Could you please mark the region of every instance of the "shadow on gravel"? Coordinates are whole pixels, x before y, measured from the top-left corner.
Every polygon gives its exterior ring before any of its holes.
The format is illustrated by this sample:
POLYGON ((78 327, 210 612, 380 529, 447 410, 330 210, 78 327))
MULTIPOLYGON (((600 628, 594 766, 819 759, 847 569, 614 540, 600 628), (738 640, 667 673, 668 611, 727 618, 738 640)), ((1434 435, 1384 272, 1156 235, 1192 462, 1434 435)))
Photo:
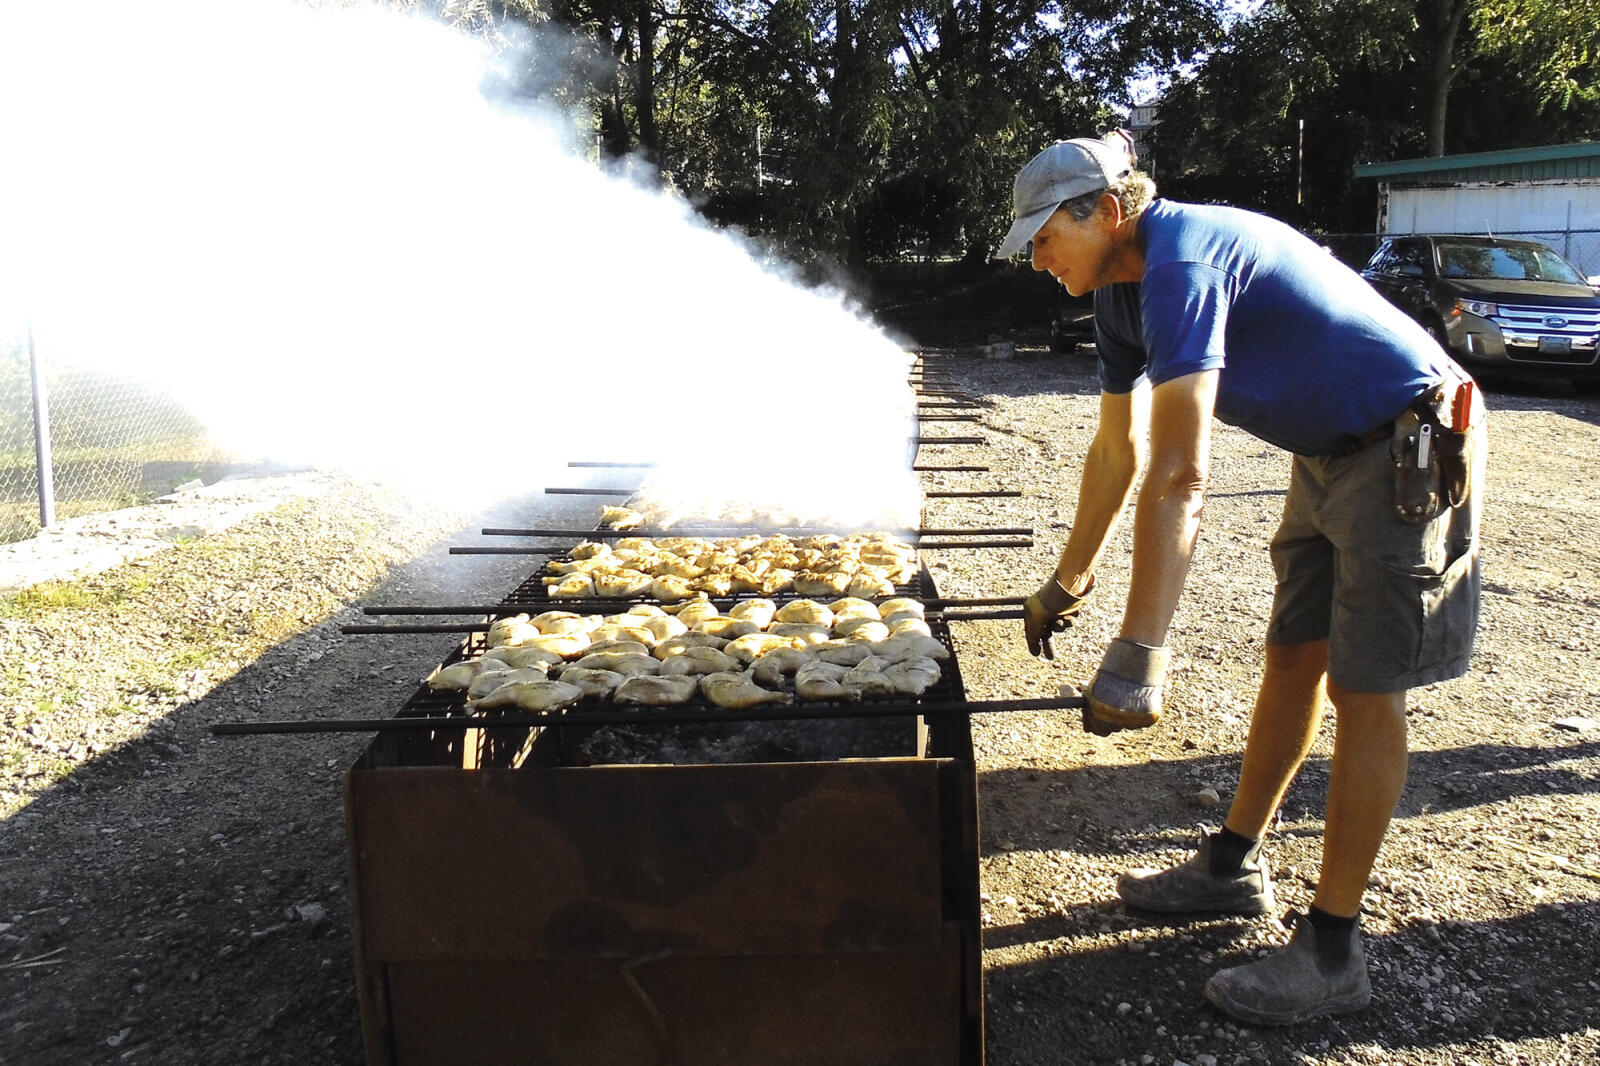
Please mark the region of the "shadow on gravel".
MULTIPOLYGON (((82 766, 0 827, 0 1063, 73 1064, 92 1062, 187 1064, 246 1063, 342 1064, 362 1061, 349 925, 341 776, 370 738, 362 734, 213 738, 211 724, 235 720, 389 717, 459 639, 451 635, 342 636, 338 626, 362 619, 354 603, 270 651, 209 693, 152 723, 144 735, 82 766)), ((507 524, 504 508, 391 571, 360 603, 460 603, 498 600, 539 564, 538 557, 447 557, 446 545, 476 542, 481 524, 507 524)), ((536 520, 573 522, 577 517, 545 505, 536 520)), ((593 504, 573 503, 583 511, 592 525, 593 504)))
MULTIPOLYGON (((1078 851, 1112 833, 1122 854, 1168 850, 1186 840, 1197 823, 1219 824, 1226 813, 1226 803, 1210 810, 1196 809, 1191 796, 1209 784, 1224 796, 1230 795, 1239 771, 1239 752, 1124 765, 1088 765, 1067 769, 1012 768, 981 773, 979 787, 986 854, 1002 840, 1020 849, 1068 847, 1078 851), (1094 797, 1100 824, 1087 826, 1075 809, 1073 799, 1094 797), (1152 827, 1134 844, 1125 844, 1125 833, 1152 827), (1102 802, 1108 795, 1129 797, 1119 809, 1102 802)), ((1561 763, 1600 757, 1600 740, 1559 745, 1530 747, 1494 744, 1412 752, 1406 789, 1396 813, 1397 819, 1500 802, 1519 796, 1600 794, 1600 779, 1561 763)), ((1321 817, 1330 773, 1329 759, 1315 756, 1305 762, 1281 808, 1289 821, 1321 817)), ((1290 828, 1290 836, 1308 832, 1290 828)))
MULTIPOLYGON (((1167 923, 1139 940, 1140 950, 1073 950, 1034 963, 988 968, 991 1059, 1017 1062, 1007 1031, 1021 1024, 1004 1020, 1008 1010, 1027 1017, 1027 1032, 1014 1038, 1021 1046, 1073 1048, 1061 1062, 1114 1062, 1135 1048, 1156 1052, 1156 1062, 1208 1053, 1226 1062, 1238 1055, 1269 1063, 1298 1061, 1297 1051, 1326 1054, 1329 1049, 1375 1043, 1391 1053, 1472 1042, 1564 1037, 1594 1026, 1592 933, 1600 903, 1537 906, 1513 918, 1480 922, 1448 922, 1365 939, 1374 991, 1373 1006, 1358 1014, 1281 1029, 1240 1029, 1204 1002, 1202 990, 1211 973, 1251 957, 1234 943, 1256 922, 1277 925, 1275 919, 1167 923)), ((1003 931, 1007 942, 1046 941, 1083 932, 1083 915, 1068 914, 985 932, 988 948, 1003 931)), ((1116 920, 1122 912, 1117 907, 1094 909, 1094 918, 1116 920)))

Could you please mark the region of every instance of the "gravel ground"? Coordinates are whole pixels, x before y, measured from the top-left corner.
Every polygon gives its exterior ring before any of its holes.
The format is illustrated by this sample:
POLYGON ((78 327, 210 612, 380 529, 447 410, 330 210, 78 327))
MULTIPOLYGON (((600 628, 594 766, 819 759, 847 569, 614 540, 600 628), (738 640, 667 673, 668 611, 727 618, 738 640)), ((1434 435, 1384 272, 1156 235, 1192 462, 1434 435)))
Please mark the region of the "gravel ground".
MULTIPOLYGON (((1272 585, 1265 551, 1287 479, 1288 458, 1232 430, 1220 429, 1200 552, 1176 623, 1169 719, 1153 730, 1100 739, 1081 733, 1075 715, 1019 714, 977 720, 990 1055, 993 1066, 1051 1063, 1587 1063, 1599 1060, 1600 733, 1557 720, 1598 716, 1600 624, 1600 473, 1595 469, 1600 405, 1552 388, 1493 393, 1485 616, 1473 675, 1412 694, 1412 777, 1365 902, 1376 1005, 1361 1015, 1279 1031, 1237 1027, 1205 1006, 1199 991, 1210 972, 1285 939, 1276 920, 1148 921, 1114 903, 1115 873, 1180 857, 1198 824, 1220 824, 1238 768, 1272 585)), ((501 595, 535 564, 524 558, 446 556, 482 523, 591 523, 595 503, 545 496, 476 516, 423 509, 378 486, 349 483, 88 578, 36 587, 0 603, 0 1063, 354 1063, 362 1061, 349 933, 339 776, 365 743, 362 737, 213 739, 208 725, 237 718, 389 715, 453 642, 444 636, 341 637, 363 603, 438 603, 501 595)), ((930 487, 1014 486, 1022 499, 929 501, 930 525, 1033 525, 1035 549, 929 552, 942 592, 958 595, 1022 595, 1037 585, 1063 542, 1097 405, 1091 360, 1024 350, 1016 361, 948 360, 959 385, 985 401, 986 448, 925 448, 923 461, 987 462, 990 475, 927 475, 930 487)), ((962 622, 955 632, 970 696, 986 700, 1047 695, 1088 675, 1116 624, 1128 574, 1125 530, 1084 623, 1059 640, 1055 664, 1027 657, 1015 622, 962 622)), ((1307 905, 1315 882, 1332 721, 1286 802, 1270 854, 1285 907, 1307 905)))

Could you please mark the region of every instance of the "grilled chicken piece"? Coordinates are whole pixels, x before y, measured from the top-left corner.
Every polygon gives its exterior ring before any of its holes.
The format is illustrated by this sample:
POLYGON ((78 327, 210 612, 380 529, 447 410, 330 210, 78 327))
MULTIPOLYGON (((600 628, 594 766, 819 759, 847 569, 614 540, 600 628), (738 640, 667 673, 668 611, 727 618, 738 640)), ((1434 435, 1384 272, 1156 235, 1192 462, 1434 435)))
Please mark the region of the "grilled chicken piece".
POLYGON ((903 632, 872 645, 871 649, 874 654, 884 658, 890 662, 899 662, 925 656, 942 661, 950 658, 950 650, 938 639, 911 632, 903 632))
POLYGON ((843 570, 835 571, 804 570, 797 573, 794 580, 794 590, 804 596, 837 596, 843 594, 848 588, 852 577, 851 573, 843 570))
POLYGON ((643 624, 634 620, 668 617, 667 612, 660 607, 652 604, 635 604, 626 613, 621 615, 607 616, 606 622, 616 624, 643 624))
POLYGON ((763 592, 763 578, 766 571, 766 567, 759 571, 754 570, 743 564, 737 564, 729 570, 730 582, 730 589, 732 593, 748 592, 763 592))
POLYGON ((540 664, 533 667, 513 669, 508 666, 502 669, 485 668, 475 677, 467 690, 468 702, 483 698, 505 684, 516 682, 529 682, 547 679, 548 664, 540 664))
POLYGON ((511 682, 500 686, 487 695, 468 704, 470 710, 513 709, 532 712, 546 712, 561 709, 578 702, 585 695, 584 688, 560 681, 532 680, 511 682))
POLYGON ((773 621, 777 607, 773 600, 762 598, 743 600, 731 607, 727 613, 727 617, 751 621, 760 629, 766 629, 773 621))
POLYGON ((836 619, 832 629, 833 635, 840 638, 851 637, 855 639, 886 639, 889 634, 888 627, 876 618, 857 614, 836 619), (865 638, 852 636, 862 630, 878 633, 876 637, 865 638))
POLYGON ((653 633, 644 624, 634 625, 603 624, 589 634, 592 644, 620 640, 633 642, 644 645, 647 649, 657 643, 653 633))
POLYGON ((649 654, 622 652, 601 652, 590 655, 585 655, 572 664, 576 668, 609 670, 627 675, 646 674, 655 674, 660 670, 661 662, 649 654))
POLYGON ((605 653, 617 653, 641 655, 650 655, 654 642, 645 642, 629 639, 608 639, 592 643, 585 651, 585 655, 605 653))
POLYGON ((763 595, 768 596, 791 590, 794 586, 794 581, 796 574, 796 567, 774 567, 761 576, 761 586, 759 590, 763 595))
POLYGON ((663 615, 662 617, 649 619, 645 622, 643 627, 651 632, 656 637, 655 644, 688 632, 688 628, 682 621, 673 616, 663 615))
POLYGON ((721 637, 731 640, 740 637, 760 632, 761 627, 752 621, 728 616, 718 616, 700 621, 692 626, 693 631, 721 637))
POLYGON ((613 546, 614 550, 623 550, 635 552, 648 552, 655 551, 658 546, 653 539, 645 537, 623 537, 616 540, 613 546))
POLYGON ((655 541, 656 547, 664 551, 670 552, 686 560, 694 560, 699 554, 711 549, 711 542, 704 538, 696 537, 664 537, 655 541))
POLYGON ((795 690, 800 699, 809 701, 839 699, 848 699, 850 695, 839 682, 850 668, 817 660, 813 660, 801 666, 795 674, 795 690))
POLYGON ((600 523, 614 530, 625 530, 638 528, 643 525, 645 516, 637 511, 627 507, 606 505, 602 507, 600 523))
POLYGON ((548 667, 563 661, 563 655, 538 645, 519 645, 517 646, 503 646, 491 649, 482 657, 486 661, 496 661, 505 663, 508 668, 516 669, 548 667))
POLYGON ((741 709, 770 703, 785 704, 793 702, 787 694, 763 688, 741 672, 718 672, 702 677, 700 683, 701 691, 709 702, 719 707, 734 709, 741 709))
POLYGON ((907 597, 896 597, 878 604, 878 608, 881 615, 886 622, 892 620, 893 615, 904 614, 911 614, 918 618, 925 618, 926 608, 924 604, 917 600, 907 597))
POLYGON ((522 613, 518 614, 494 619, 490 624, 487 634, 487 641, 491 647, 504 643, 506 634, 530 623, 529 615, 522 613))
POLYGON ((846 590, 853 596, 879 598, 893 595, 896 590, 895 583, 889 575, 874 568, 864 568, 852 577, 846 590))
POLYGON ((553 597, 575 598, 595 596, 595 587, 592 579, 588 574, 574 573, 558 579, 547 578, 543 580, 549 588, 549 594, 553 597))
POLYGON ((598 570, 618 567, 620 561, 608 554, 593 556, 579 560, 551 560, 546 567, 550 573, 562 576, 576 574, 592 573, 598 570))
POLYGON ((774 621, 786 623, 803 623, 817 625, 831 626, 835 616, 831 609, 811 599, 800 599, 789 602, 778 609, 774 615, 774 621))
POLYGON ((813 646, 810 651, 818 660, 851 668, 874 653, 874 648, 866 643, 846 640, 831 640, 813 646))
POLYGON ((709 647, 721 650, 730 642, 725 638, 691 631, 662 640, 652 651, 652 655, 659 660, 665 660, 682 653, 687 649, 693 647, 709 647))
POLYGON ((659 673, 664 676, 691 675, 706 675, 730 671, 738 671, 742 665, 739 660, 719 650, 708 647, 688 648, 661 662, 659 673))
POLYGON ((654 580, 649 574, 633 569, 607 570, 597 569, 591 573, 596 595, 605 598, 624 598, 643 594, 652 588, 654 580))
POLYGON ((938 681, 941 675, 941 668, 935 660, 924 656, 903 662, 890 664, 882 671, 900 694, 912 696, 920 696, 930 687, 938 681))
POLYGON ((588 629, 583 616, 568 611, 548 611, 531 618, 530 623, 544 634, 551 635, 563 635, 584 632, 588 629))
POLYGON ((722 651, 736 659, 742 664, 748 665, 761 656, 780 648, 798 648, 801 642, 796 638, 766 633, 752 633, 732 639, 722 651))
POLYGON ((649 586, 649 593, 653 598, 669 603, 688 599, 695 595, 694 586, 690 580, 681 576, 665 575, 653 579, 649 586))
POLYGON ((781 687, 783 678, 792 675, 812 659, 805 649, 787 648, 776 648, 759 656, 750 665, 749 672, 753 680, 767 687, 775 689, 781 687))
POLYGON ((699 678, 694 676, 669 676, 637 675, 627 679, 612 692, 612 701, 621 704, 656 705, 668 705, 687 703, 699 688, 699 678))
POLYGON ((466 690, 485 664, 482 658, 475 658, 437 667, 426 677, 425 682, 431 690, 466 690))
POLYGON ((894 682, 882 672, 889 664, 879 656, 870 656, 853 667, 839 680, 839 684, 854 696, 881 696, 894 695, 897 691, 894 682))
POLYGON ((881 620, 880 608, 868 600, 853 596, 848 596, 825 604, 834 614, 835 625, 843 618, 867 618, 873 620, 881 620))
POLYGON ((898 635, 904 633, 915 633, 932 638, 931 630, 927 623, 921 618, 909 615, 897 615, 891 620, 887 622, 890 636, 898 635))
POLYGON ((859 620, 848 633, 840 634, 836 625, 835 630, 836 637, 853 641, 873 643, 887 639, 890 635, 888 628, 882 622, 866 620, 859 620))
POLYGON ((807 645, 819 644, 831 638, 832 632, 828 626, 816 624, 793 622, 776 622, 769 626, 767 631, 774 635, 795 637, 807 645))
POLYGON ((530 625, 510 634, 505 642, 494 647, 523 648, 536 648, 564 658, 575 657, 590 645, 589 633, 576 633, 560 635, 540 633, 530 625))
POLYGON ((697 591, 712 596, 726 597, 732 593, 732 579, 729 571, 709 571, 692 581, 690 586, 697 591))
POLYGON ((652 568, 651 573, 658 578, 671 576, 691 580, 698 578, 706 573, 706 569, 676 555, 668 553, 664 553, 660 561, 652 568))
POLYGON ((572 548, 568 555, 575 560, 580 560, 608 554, 612 551, 611 545, 602 542, 584 540, 572 548))
POLYGON ((692 628, 705 619, 719 617, 721 612, 716 606, 703 598, 692 600, 675 612, 675 616, 686 625, 692 628))
POLYGON ((626 675, 607 670, 572 667, 562 671, 561 683, 573 685, 583 690, 585 696, 601 700, 608 699, 614 690, 626 680, 626 675))

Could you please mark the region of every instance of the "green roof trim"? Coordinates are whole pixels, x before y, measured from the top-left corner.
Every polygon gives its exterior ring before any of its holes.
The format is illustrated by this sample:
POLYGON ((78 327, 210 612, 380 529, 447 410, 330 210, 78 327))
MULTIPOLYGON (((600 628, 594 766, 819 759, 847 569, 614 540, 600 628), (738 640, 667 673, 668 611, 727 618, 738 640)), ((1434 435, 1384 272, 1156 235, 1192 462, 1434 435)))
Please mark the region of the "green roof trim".
POLYGON ((1571 144, 1535 147, 1358 165, 1353 169, 1356 178, 1398 181, 1436 182, 1600 178, 1600 142, 1582 142, 1571 144))

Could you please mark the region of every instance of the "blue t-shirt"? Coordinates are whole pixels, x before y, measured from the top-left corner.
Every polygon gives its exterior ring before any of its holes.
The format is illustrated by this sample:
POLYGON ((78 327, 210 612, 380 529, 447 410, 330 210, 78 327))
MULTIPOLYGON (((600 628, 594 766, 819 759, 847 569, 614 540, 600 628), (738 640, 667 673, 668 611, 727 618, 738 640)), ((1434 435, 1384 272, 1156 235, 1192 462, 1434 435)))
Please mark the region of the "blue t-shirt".
POLYGON ((1272 444, 1305 455, 1329 455, 1396 415, 1430 384, 1443 378, 1446 355, 1425 331, 1319 246, 1281 222, 1236 208, 1192 205, 1157 199, 1143 212, 1138 227, 1146 258, 1142 282, 1107 285, 1095 291, 1095 324, 1101 386, 1107 393, 1127 393, 1145 379, 1156 385, 1197 371, 1220 370, 1215 415, 1272 444))

